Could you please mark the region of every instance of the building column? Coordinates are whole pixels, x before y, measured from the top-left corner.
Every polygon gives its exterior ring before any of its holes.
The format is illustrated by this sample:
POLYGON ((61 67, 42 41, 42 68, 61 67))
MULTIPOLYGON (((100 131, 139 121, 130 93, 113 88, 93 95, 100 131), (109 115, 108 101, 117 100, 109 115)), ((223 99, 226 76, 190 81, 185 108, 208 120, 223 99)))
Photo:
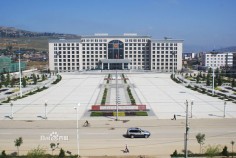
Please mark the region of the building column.
POLYGON ((103 69, 103 62, 102 64, 102 71, 103 69))
POLYGON ((122 70, 124 70, 124 63, 122 63, 122 70))
POLYGON ((110 63, 108 63, 108 70, 110 70, 110 63))

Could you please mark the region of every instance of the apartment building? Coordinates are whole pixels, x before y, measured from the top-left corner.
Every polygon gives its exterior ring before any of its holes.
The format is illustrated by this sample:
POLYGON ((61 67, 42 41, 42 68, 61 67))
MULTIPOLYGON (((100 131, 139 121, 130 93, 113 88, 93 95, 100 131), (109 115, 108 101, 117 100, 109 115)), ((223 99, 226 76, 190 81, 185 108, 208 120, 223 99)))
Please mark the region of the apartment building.
POLYGON ((231 52, 218 53, 216 52, 207 52, 209 53, 205 53, 202 57, 203 57, 203 66, 216 68, 231 67, 233 66, 233 53, 231 52))
POLYGON ((77 71, 98 69, 107 70, 122 69, 141 70, 148 70, 164 72, 172 72, 173 68, 176 70, 181 70, 182 64, 183 40, 175 40, 171 39, 157 40, 151 39, 151 36, 140 36, 136 34, 126 34, 118 36, 110 36, 107 34, 96 34, 93 36, 83 36, 79 39, 67 39, 49 40, 49 66, 50 70, 54 71, 67 72, 77 71))

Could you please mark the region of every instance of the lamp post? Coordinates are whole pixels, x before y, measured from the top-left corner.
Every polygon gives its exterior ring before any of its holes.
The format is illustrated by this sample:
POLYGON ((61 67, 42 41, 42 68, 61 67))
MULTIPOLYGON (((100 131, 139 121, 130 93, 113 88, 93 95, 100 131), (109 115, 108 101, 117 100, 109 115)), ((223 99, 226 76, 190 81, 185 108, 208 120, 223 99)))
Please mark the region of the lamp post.
POLYGON ((186 126, 185 137, 185 158, 188 158, 188 146, 187 148, 188 144, 188 132, 189 128, 188 121, 188 102, 186 99, 186 121, 185 128, 186 126))
POLYGON ((117 69, 116 70, 116 121, 118 121, 118 82, 117 69))
POLYGON ((174 67, 175 69, 174 64, 174 56, 175 54, 173 50, 172 53, 172 76, 174 79, 174 67))
POLYGON ((77 130, 76 134, 77 138, 77 154, 79 158, 79 134, 78 121, 78 108, 79 110, 80 103, 78 103, 77 107, 73 107, 76 109, 76 126, 77 130))
POLYGON ((20 59, 21 61, 20 54, 22 53, 20 53, 20 48, 18 52, 19 52, 18 54, 19 60, 19 79, 20 93, 20 97, 22 97, 22 90, 21 87, 22 89, 21 84, 22 84, 21 81, 21 66, 20 59))
POLYGON ((47 119, 47 102, 46 100, 44 106, 45 104, 45 117, 43 118, 47 119))
POLYGON ((214 97, 214 67, 212 67, 213 72, 213 76, 212 87, 213 87, 212 90, 212 94, 214 97))
POLYGON ((212 94, 214 97, 214 67, 212 66, 208 66, 213 69, 211 70, 213 71, 212 74, 212 94))
POLYGON ((193 117, 192 110, 194 104, 194 100, 192 98, 191 103, 191 119, 193 117))
POLYGON ((10 103, 11 109, 11 114, 10 118, 13 119, 13 103, 12 102, 10 103))
POLYGON ((60 53, 58 51, 57 53, 57 74, 59 74, 59 57, 60 53))
POLYGON ((224 104, 224 112, 223 116, 225 119, 226 107, 227 103, 225 99, 224 104))

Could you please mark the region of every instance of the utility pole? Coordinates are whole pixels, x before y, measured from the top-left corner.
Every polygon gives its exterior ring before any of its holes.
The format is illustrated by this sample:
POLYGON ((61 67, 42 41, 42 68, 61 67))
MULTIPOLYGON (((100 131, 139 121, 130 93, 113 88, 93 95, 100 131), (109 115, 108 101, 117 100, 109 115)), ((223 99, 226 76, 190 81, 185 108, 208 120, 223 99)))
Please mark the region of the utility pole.
POLYGON ((214 97, 214 67, 212 67, 213 72, 213 76, 212 87, 213 87, 212 90, 212 94, 214 97))
POLYGON ((21 56, 20 47, 19 50, 19 54, 18 52, 19 58, 19 80, 20 92, 20 96, 22 99, 22 90, 21 83, 22 85, 21 80, 21 76, 22 78, 21 73, 21 61, 20 54, 21 56))
POLYGON ((188 102, 186 99, 186 123, 185 128, 186 126, 185 139, 185 158, 188 158, 188 132, 189 128, 188 121, 188 102))
POLYGON ((226 114, 226 105, 227 103, 225 99, 224 104, 224 112, 223 117, 225 118, 226 117, 225 112, 226 114))
MULTIPOLYGON (((118 121, 118 80, 117 71, 117 67, 116 69, 116 121, 118 121)), ((117 63, 116 62, 116 64, 117 64, 117 63)))

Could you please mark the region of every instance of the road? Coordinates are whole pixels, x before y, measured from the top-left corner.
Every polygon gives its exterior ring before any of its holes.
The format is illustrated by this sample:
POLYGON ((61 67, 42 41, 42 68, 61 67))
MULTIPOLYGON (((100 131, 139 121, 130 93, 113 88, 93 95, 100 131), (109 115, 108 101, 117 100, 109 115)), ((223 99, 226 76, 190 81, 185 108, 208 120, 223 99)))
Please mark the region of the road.
MULTIPOLYGON (((110 118, 101 118, 97 119, 93 118, 89 120, 91 127, 82 127, 83 123, 81 119, 79 122, 79 151, 81 156, 101 156, 106 155, 110 156, 119 155, 149 155, 157 157, 168 157, 175 149, 180 153, 184 147, 184 140, 183 142, 185 127, 185 119, 179 119, 175 120, 155 119, 153 116, 146 119, 141 118, 135 119, 126 117, 128 118, 122 118, 123 121, 115 121, 110 118), (147 139, 143 138, 132 139, 124 137, 123 134, 125 134, 128 127, 140 127, 151 132, 151 136, 147 139), (131 153, 123 153, 126 143, 131 153)), ((19 137, 23 137, 23 143, 20 147, 20 154, 26 154, 29 149, 36 148, 38 145, 44 148, 49 153, 51 154, 50 143, 60 143, 58 148, 62 148, 66 151, 70 151, 73 155, 77 153, 76 128, 76 121, 54 121, 43 120, 39 121, 1 121, 0 124, 1 128, 0 133, 0 150, 6 150, 7 154, 18 151, 14 145, 14 140, 19 137), (61 136, 59 141, 45 140, 46 136, 49 138, 52 132, 57 132, 58 136, 61 136)), ((190 119, 189 148, 192 152, 199 153, 199 145, 195 138, 196 134, 200 132, 206 134, 206 140, 204 146, 220 144, 222 146, 226 145, 231 148, 230 141, 231 141, 236 139, 236 132, 235 119, 190 119)), ((59 149, 53 153, 58 153, 59 149)))

